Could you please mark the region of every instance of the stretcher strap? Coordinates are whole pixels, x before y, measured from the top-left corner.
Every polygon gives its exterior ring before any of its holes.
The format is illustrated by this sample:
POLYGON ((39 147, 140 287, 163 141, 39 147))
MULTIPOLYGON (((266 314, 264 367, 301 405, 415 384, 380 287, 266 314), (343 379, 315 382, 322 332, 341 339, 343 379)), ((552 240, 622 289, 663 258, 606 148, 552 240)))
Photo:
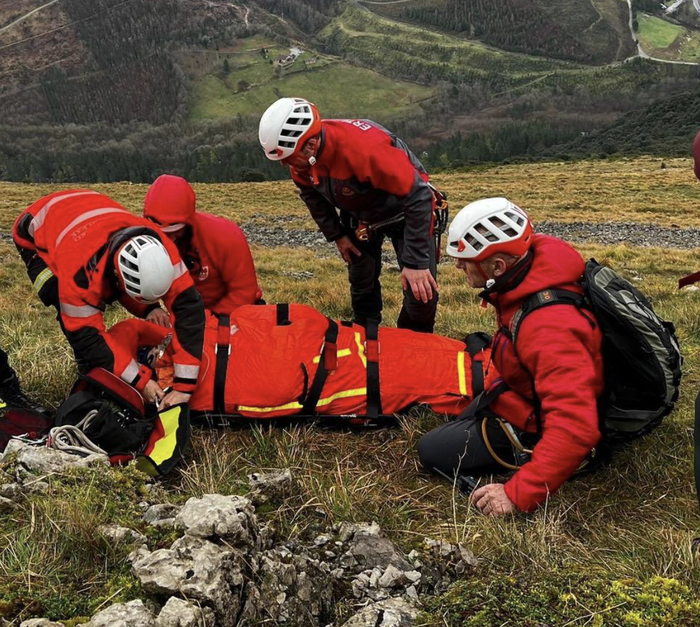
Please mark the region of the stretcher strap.
POLYGON ((213 407, 215 413, 221 414, 225 414, 225 390, 228 364, 230 353, 230 317, 226 315, 220 315, 218 318, 217 342, 215 351, 216 353, 216 359, 214 385, 214 400, 213 407))
POLYGON ((329 372, 337 368, 337 347, 336 343, 338 335, 338 324, 334 321, 328 318, 328 325, 317 370, 316 371, 313 382, 300 413, 304 415, 313 415, 316 410, 316 406, 321 396, 326 379, 329 372))
POLYGON ((281 304, 277 304, 276 308, 277 316, 277 326, 287 326, 292 324, 289 318, 289 303, 283 303, 281 304))
POLYGON ((365 340, 365 354, 367 361, 367 416, 370 418, 377 418, 382 412, 382 407, 380 393, 379 366, 379 360, 380 346, 378 340, 378 322, 374 320, 368 320, 366 325, 365 340))
POLYGON ((510 388, 502 379, 498 379, 488 390, 484 390, 477 396, 470 403, 456 419, 459 420, 471 419, 477 417, 478 413, 485 409, 504 392, 510 388))

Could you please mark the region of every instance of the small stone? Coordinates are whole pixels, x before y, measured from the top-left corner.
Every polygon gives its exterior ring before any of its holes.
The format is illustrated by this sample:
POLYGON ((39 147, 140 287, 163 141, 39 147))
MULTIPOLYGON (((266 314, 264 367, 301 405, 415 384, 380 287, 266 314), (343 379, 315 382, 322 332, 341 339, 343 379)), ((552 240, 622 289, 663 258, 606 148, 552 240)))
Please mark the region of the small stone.
POLYGON ((225 496, 217 494, 207 494, 199 498, 190 498, 185 505, 176 516, 176 523, 184 528, 187 535, 205 538, 215 537, 227 539, 228 543, 234 546, 252 547, 255 541, 257 526, 253 507, 249 499, 237 496, 225 496))
POLYGON ((395 545, 387 538, 383 534, 379 525, 374 524, 350 525, 341 530, 341 539, 346 536, 349 547, 347 552, 353 556, 361 567, 386 569, 387 565, 392 565, 402 570, 411 570, 412 566, 403 557, 395 545))
POLYGON ((156 620, 155 627, 210 627, 214 625, 214 614, 210 607, 199 607, 194 604, 176 597, 171 597, 162 609, 156 620))
POLYGON ((314 545, 319 547, 323 547, 331 541, 331 537, 327 535, 318 535, 314 540, 314 545))
POLYGON ((166 524, 174 524, 174 518, 180 512, 180 507, 172 504, 156 504, 147 507, 143 517, 144 521, 153 526, 162 526, 166 524))
POLYGON ((291 471, 288 469, 280 469, 265 473, 254 473, 248 476, 251 488, 249 496, 251 500, 256 506, 270 501, 278 501, 283 499, 290 495, 293 485, 291 471))
POLYGON ((117 525, 105 525, 98 527, 97 531, 106 538, 106 539, 115 544, 132 543, 143 545, 147 544, 147 539, 143 534, 131 529, 117 525))
POLYGON ((404 571, 398 569, 394 566, 390 564, 386 569, 379 580, 379 586, 382 588, 397 588, 409 583, 404 571))
POLYGON ((369 586, 374 589, 378 588, 380 580, 382 573, 377 567, 371 571, 369 582, 369 586))
POLYGON ((4 454, 0 457, 0 461, 7 459, 10 455, 14 455, 17 466, 32 474, 52 474, 60 473, 72 467, 89 467, 95 465, 109 465, 109 458, 105 455, 94 454, 84 457, 70 454, 54 449, 41 446, 34 446, 17 439, 11 439, 6 448, 4 454))
POLYGON ((24 620, 20 625, 20 627, 64 627, 64 624, 59 622, 54 622, 44 618, 33 618, 35 619, 24 620))
POLYGON ((418 593, 415 585, 412 585, 406 588, 406 596, 412 599, 417 600, 418 600, 418 593))
POLYGON ((96 614, 84 627, 155 627, 155 617, 151 611, 144 605, 143 601, 139 599, 125 603, 116 604, 96 614))
POLYGON ((412 627, 419 614, 418 608, 412 603, 405 599, 399 598, 391 598, 373 604, 361 610, 345 623, 342 627, 412 627))
POLYGON ((19 483, 8 483, 0 486, 0 497, 16 501, 20 499, 22 495, 22 489, 19 483))

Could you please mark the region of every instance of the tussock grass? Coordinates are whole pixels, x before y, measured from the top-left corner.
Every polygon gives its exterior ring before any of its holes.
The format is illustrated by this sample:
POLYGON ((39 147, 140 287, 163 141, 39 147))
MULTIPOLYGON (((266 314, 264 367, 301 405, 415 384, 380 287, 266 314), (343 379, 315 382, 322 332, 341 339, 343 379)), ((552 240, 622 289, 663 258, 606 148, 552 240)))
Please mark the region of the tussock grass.
MULTIPOLYGON (((355 432, 294 423, 195 430, 193 452, 187 466, 163 483, 157 498, 179 502, 204 493, 244 494, 249 473, 279 467, 291 467, 297 486, 285 502, 263 507, 259 514, 287 534, 307 537, 336 522, 376 520, 407 551, 428 535, 467 543, 480 558, 480 566, 463 587, 431 606, 426 625, 530 624, 519 619, 528 612, 538 617, 540 599, 581 589, 581 602, 592 609, 588 614, 566 596, 551 602, 561 614, 543 614, 539 624, 560 625, 585 614, 587 618, 570 624, 638 624, 610 612, 618 622, 594 622, 605 608, 590 601, 589 593, 613 599, 621 585, 629 598, 638 599, 640 590, 658 598, 657 575, 691 589, 700 585, 700 556, 691 543, 700 530, 700 518, 692 484, 692 411, 700 374, 700 292, 677 291, 676 278, 697 268, 697 251, 589 245, 580 248, 583 255, 611 265, 636 283, 653 301, 659 314, 675 322, 686 358, 684 383, 677 410, 651 435, 618 453, 610 466, 566 485, 541 511, 504 520, 487 519, 474 512, 448 482, 439 481, 419 470, 415 444, 440 418, 418 409, 392 429, 355 432), (483 623, 465 621, 477 612, 470 604, 490 589, 511 590, 502 615, 486 613, 483 623)), ((129 471, 116 470, 101 477, 53 477, 49 494, 29 496, 18 513, 0 516, 0 615, 15 621, 40 614, 56 619, 88 614, 112 595, 121 601, 140 594, 123 563, 125 552, 105 546, 95 534, 96 525, 109 521, 140 527, 136 506, 144 489, 129 471)), ((653 215, 656 223, 700 223, 698 192, 686 197, 688 160, 669 161, 663 171, 653 159, 633 162, 498 168, 441 180, 467 199, 496 192, 499 179, 507 194, 520 184, 537 219, 583 219, 557 182, 565 174, 583 194, 584 181, 577 181, 571 169, 591 182, 585 219, 641 219, 643 203, 621 201, 638 185, 646 196, 666 195, 670 213, 653 215), (623 185, 598 186, 607 173, 623 185)), ((0 344, 7 349, 29 393, 52 407, 64 398, 76 374, 70 352, 50 312, 38 302, 10 243, 0 241, 0 344)), ((268 302, 307 302, 336 318, 351 316, 344 265, 327 251, 255 246, 253 252, 268 302), (290 278, 289 271, 310 273, 303 281, 290 278)), ((196 186, 203 207, 244 221, 254 215, 304 215, 288 184, 196 186)), ((443 265, 440 271, 441 299, 436 331, 459 339, 472 330, 493 330, 493 313, 479 307, 476 297, 453 266, 443 265)), ((0 230, 11 224, 15 213, 52 187, 0 184, 0 230)), ((383 274, 386 323, 394 324, 401 301, 398 272, 388 267, 383 274)), ((125 185, 96 186, 136 208, 146 187, 125 185)), ((687 594, 673 584, 665 594, 686 608, 687 594)), ((118 308, 109 314, 110 324, 124 315, 118 308)), ((167 540, 151 532, 155 547, 167 540)))

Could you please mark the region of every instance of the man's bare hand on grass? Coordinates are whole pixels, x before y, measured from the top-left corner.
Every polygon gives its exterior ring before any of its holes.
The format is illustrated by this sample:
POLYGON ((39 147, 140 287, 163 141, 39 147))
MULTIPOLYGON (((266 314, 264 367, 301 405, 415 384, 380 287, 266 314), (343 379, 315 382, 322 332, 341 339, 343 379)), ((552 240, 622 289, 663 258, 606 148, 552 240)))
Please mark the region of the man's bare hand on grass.
POLYGON ((471 501, 484 515, 495 517, 510 514, 516 512, 516 507, 510 500, 506 494, 503 484, 488 484, 474 491, 471 496, 471 501))

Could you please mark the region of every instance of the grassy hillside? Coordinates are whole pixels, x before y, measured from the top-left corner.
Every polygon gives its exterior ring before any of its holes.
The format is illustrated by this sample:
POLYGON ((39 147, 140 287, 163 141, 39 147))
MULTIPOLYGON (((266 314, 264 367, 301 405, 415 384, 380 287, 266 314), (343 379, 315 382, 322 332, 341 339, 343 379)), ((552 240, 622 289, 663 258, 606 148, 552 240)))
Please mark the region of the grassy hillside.
POLYGON ((637 17, 639 27, 638 32, 639 40, 645 52, 651 56, 666 59, 700 62, 700 30, 691 29, 678 24, 674 24, 652 15, 642 14, 637 17))
MULTIPOLYGON (((676 322, 686 358, 684 383, 678 408, 656 432, 616 455, 612 466, 567 485, 539 513, 502 520, 487 519, 471 511, 462 497, 418 468, 415 446, 420 435, 440 421, 434 416, 415 411, 395 430, 359 433, 335 432, 306 426, 272 429, 198 430, 189 464, 148 497, 176 501, 211 491, 232 494, 245 492, 247 473, 266 468, 290 466, 298 484, 282 508, 262 511, 260 515, 293 536, 313 536, 319 525, 343 521, 377 520, 407 551, 426 535, 464 542, 475 550, 481 564, 462 584, 430 605, 424 623, 432 626, 539 625, 689 626, 697 609, 692 591, 700 584, 700 563, 692 542, 700 523, 691 477, 693 400, 700 380, 700 292, 678 292, 676 278, 697 268, 697 251, 590 245, 578 247, 585 256, 594 256, 638 281, 662 315, 676 322)), ((129 546, 111 546, 96 529, 102 523, 117 522, 145 530, 136 503, 147 494, 142 478, 129 471, 113 471, 105 477, 90 471, 49 478, 48 492, 30 496, 13 514, 0 514, 0 617, 11 620, 41 614, 57 620, 90 614, 97 606, 142 595, 125 562, 129 546)), ((693 178, 689 159, 665 161, 646 158, 629 161, 566 163, 513 166, 436 177, 437 184, 449 192, 454 207, 483 196, 505 194, 531 211, 535 220, 582 221, 630 220, 665 225, 700 226, 700 185, 693 178)), ((40 305, 11 244, 0 238, 0 344, 7 349, 29 392, 53 406, 65 396, 75 374, 69 352, 50 313, 40 305)), ((332 317, 347 317, 350 313, 345 267, 329 247, 321 249, 253 247, 253 254, 268 302, 294 301, 311 303, 332 317)), ((248 229, 285 224, 291 231, 313 227, 290 183, 196 185, 200 209, 234 218, 248 229)), ((493 329, 493 314, 478 307, 477 297, 450 263, 440 270, 441 300, 436 331, 456 338, 476 329, 493 329)), ((20 209, 57 186, 0 183, 0 232, 6 232, 20 209)), ((383 275, 387 322, 394 322, 401 302, 397 270, 388 267, 383 275)), ((142 185, 112 184, 94 186, 134 209, 140 206, 146 187, 142 185)), ((149 538, 153 545, 163 545, 168 537, 151 529, 149 538)), ((110 322, 124 315, 115 308, 110 322)))
POLYGON ((469 2, 458 0, 411 0, 399 2, 360 1, 368 9, 388 17, 456 33, 506 50, 599 64, 621 61, 634 54, 634 46, 627 22, 628 12, 626 4, 618 0, 480 0, 469 2))
POLYGON ((323 104, 324 116, 366 117, 375 116, 386 119, 417 108, 416 103, 431 97, 434 90, 427 86, 394 79, 313 51, 303 50, 291 64, 281 67, 277 61, 291 50, 263 37, 255 36, 239 40, 234 50, 213 52, 203 61, 191 57, 202 57, 201 53, 181 53, 180 58, 193 77, 189 118, 193 120, 242 116, 259 116, 271 102, 281 96, 302 94, 312 101, 323 104), (348 93, 348 86, 352 86, 351 98, 348 93))

